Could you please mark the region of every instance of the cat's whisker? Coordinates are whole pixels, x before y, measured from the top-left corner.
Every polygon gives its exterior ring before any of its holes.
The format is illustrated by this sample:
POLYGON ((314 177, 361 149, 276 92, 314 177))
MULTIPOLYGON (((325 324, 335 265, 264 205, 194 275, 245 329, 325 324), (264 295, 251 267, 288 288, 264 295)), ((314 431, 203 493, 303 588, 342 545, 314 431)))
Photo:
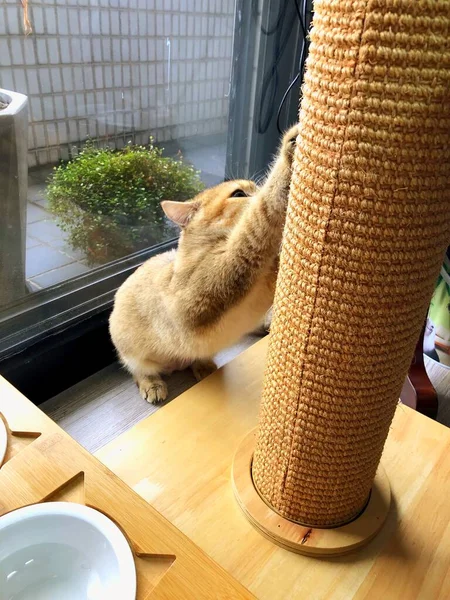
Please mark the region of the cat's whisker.
POLYGON ((265 169, 261 169, 257 174, 258 178, 255 178, 255 182, 257 186, 261 186, 264 181, 266 180, 267 176, 265 169))
POLYGON ((259 187, 260 182, 262 179, 261 174, 264 175, 263 172, 265 170, 261 169, 257 171, 252 175, 248 178, 248 179, 252 181, 259 187))

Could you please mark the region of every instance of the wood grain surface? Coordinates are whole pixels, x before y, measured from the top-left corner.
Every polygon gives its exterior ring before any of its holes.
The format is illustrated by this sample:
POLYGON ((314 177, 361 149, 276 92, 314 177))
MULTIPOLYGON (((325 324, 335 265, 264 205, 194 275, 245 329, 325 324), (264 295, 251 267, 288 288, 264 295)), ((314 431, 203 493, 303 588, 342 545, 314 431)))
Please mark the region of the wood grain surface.
POLYGON ((156 507, 159 511, 261 600, 317 599, 346 600, 353 598, 371 600, 433 600, 450 598, 450 430, 400 404, 397 410, 383 454, 383 464, 391 485, 392 499, 390 515, 380 533, 363 549, 343 557, 319 559, 297 555, 274 545, 253 528, 242 513, 234 497, 230 478, 233 456, 241 440, 256 425, 267 341, 263 339, 223 368, 103 448, 97 455, 107 466, 156 507))
MULTIPOLYGON (((72 437, 90 452, 94 452, 137 423, 160 409, 163 405, 152 405, 142 399, 132 378, 118 363, 114 363, 42 404, 40 408, 72 437)), ((175 372, 167 378, 169 394, 166 404, 194 385, 196 381, 191 371, 188 369, 181 372, 175 372)), ((258 340, 260 336, 247 336, 238 344, 218 354, 215 358, 217 366, 222 366, 258 340)))
POLYGON ((247 590, 227 573, 96 459, 82 448, 37 408, 4 380, 0 378, 0 411, 8 426, 8 444, 6 460, 0 469, 0 515, 23 506, 38 502, 60 500, 81 502, 103 512, 117 523, 127 537, 134 553, 138 577, 137 600, 208 600, 249 599, 253 597, 247 590))

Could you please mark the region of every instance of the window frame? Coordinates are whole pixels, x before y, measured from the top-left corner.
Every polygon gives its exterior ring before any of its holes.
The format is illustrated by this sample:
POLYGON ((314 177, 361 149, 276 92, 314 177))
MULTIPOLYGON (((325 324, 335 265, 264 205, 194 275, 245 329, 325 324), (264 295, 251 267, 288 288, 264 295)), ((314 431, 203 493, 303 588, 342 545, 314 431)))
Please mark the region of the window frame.
POLYGON ((173 239, 121 259, 40 292, 33 293, 3 311, 0 320, 0 373, 32 401, 39 404, 114 361, 116 357, 112 343, 109 338, 108 321, 117 289, 144 261, 160 253, 176 248, 179 239, 173 239))
MULTIPOLYGON (((159 253, 175 248, 179 240, 171 240, 135 253, 52 287, 29 295, 15 304, 0 311, 0 373, 35 403, 39 404, 111 363, 117 358, 109 336, 108 321, 116 290, 144 261, 159 253)), ((262 26, 267 32, 276 22, 280 9, 279 0, 236 0, 236 18, 233 48, 233 60, 229 91, 230 100, 225 179, 244 177, 259 177, 270 163, 280 138, 274 118, 266 132, 259 133, 253 122, 260 100, 262 78, 273 56, 274 36, 261 34, 262 26)), ((286 89, 298 71, 301 51, 300 24, 294 24, 285 47, 283 60, 279 66, 279 79, 273 103, 277 108, 286 89)), ((296 120, 298 108, 298 87, 294 86, 284 106, 281 124, 285 128, 296 120)), ((297 6, 303 6, 308 27, 312 16, 312 0, 296 0, 297 6)))

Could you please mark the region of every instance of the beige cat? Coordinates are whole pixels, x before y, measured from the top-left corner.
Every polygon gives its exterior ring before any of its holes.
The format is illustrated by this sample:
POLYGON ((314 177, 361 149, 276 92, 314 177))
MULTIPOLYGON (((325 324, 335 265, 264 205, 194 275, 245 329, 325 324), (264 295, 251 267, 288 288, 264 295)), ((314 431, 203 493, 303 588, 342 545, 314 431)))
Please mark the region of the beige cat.
POLYGON ((142 398, 154 403, 163 401, 167 395, 167 386, 160 376, 190 366, 199 380, 217 368, 211 358, 220 350, 230 346, 260 325, 272 304, 278 263, 278 256, 288 197, 293 150, 298 130, 296 125, 285 135, 277 158, 264 184, 259 189, 252 181, 242 180, 225 182, 198 195, 192 200, 185 202, 164 201, 162 207, 167 216, 181 227, 182 231, 177 249, 151 258, 126 280, 116 294, 114 308, 110 318, 110 333, 121 361, 136 379, 142 398))

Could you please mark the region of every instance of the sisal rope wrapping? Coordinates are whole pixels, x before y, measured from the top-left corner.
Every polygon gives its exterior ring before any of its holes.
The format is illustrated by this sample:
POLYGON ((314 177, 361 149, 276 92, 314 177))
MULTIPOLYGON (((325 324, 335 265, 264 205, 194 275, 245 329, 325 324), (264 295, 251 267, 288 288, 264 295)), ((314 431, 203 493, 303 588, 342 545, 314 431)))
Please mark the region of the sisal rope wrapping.
POLYGON ((253 480, 262 497, 284 517, 312 526, 329 527, 349 521, 360 512, 367 500, 402 387, 450 235, 450 1, 437 0, 316 0, 311 43, 301 107, 301 131, 297 142, 263 392, 258 439, 253 462, 253 480))

